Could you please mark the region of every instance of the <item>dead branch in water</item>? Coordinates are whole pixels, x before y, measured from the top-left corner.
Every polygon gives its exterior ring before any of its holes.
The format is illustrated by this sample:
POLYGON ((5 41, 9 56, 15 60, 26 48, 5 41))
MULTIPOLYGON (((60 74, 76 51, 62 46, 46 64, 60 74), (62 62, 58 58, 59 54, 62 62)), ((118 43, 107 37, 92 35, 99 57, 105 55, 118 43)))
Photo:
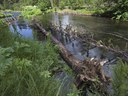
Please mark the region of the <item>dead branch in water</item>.
POLYGON ((100 32, 100 33, 108 35, 113 36, 126 41, 128 42, 128 38, 125 37, 119 34, 111 33, 106 33, 100 32))
MULTIPOLYGON (((118 49, 114 47, 111 47, 106 45, 102 42, 103 41, 99 42, 94 39, 93 38, 93 34, 88 32, 87 34, 87 32, 82 34, 79 34, 76 30, 71 27, 73 26, 68 25, 68 27, 67 25, 65 29, 60 26, 56 25, 54 25, 52 24, 51 26, 53 29, 57 31, 61 31, 67 34, 72 35, 72 37, 74 37, 80 39, 80 42, 81 40, 83 44, 84 43, 89 44, 89 46, 95 46, 99 48, 102 48, 109 51, 113 52, 119 56, 119 57, 128 62, 128 52, 118 49)), ((128 38, 126 38, 120 35, 111 33, 103 33, 106 34, 113 36, 114 36, 123 40, 128 41, 128 38)))
MULTIPOLYGON (((89 60, 91 59, 86 60, 83 62, 82 62, 78 59, 66 49, 64 45, 53 36, 51 34, 51 38, 56 44, 59 48, 61 54, 65 61, 67 61, 69 65, 76 74, 77 76, 76 84, 77 88, 82 88, 84 84, 89 84, 89 86, 94 86, 92 85, 97 83, 97 86, 101 86, 99 87, 101 91, 102 90, 102 92, 105 91, 103 92, 107 91, 102 89, 104 88, 107 87, 108 81, 109 83, 109 78, 105 75, 102 69, 102 64, 101 66, 100 61, 94 60, 89 60)), ((41 25, 38 23, 34 22, 34 23, 37 27, 37 28, 41 30, 41 32, 47 36, 48 36, 48 34, 45 29, 43 29, 42 25, 41 25)))
POLYGON ((106 50, 114 52, 116 54, 123 59, 128 62, 128 52, 120 50, 120 49, 110 47, 110 46, 105 45, 102 41, 100 42, 97 41, 92 38, 87 37, 89 36, 84 35, 79 37, 81 38, 81 39, 83 43, 87 43, 91 45, 92 46, 94 46, 105 49, 106 50))

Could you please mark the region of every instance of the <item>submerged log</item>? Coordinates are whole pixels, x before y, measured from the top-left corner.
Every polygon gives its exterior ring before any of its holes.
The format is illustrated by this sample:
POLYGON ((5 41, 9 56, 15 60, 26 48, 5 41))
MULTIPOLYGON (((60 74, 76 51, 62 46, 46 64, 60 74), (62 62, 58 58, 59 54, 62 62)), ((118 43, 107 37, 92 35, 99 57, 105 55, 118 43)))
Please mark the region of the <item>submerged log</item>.
POLYGON ((128 38, 124 37, 124 36, 112 33, 101 33, 104 34, 116 37, 126 41, 128 41, 128 38))
MULTIPOLYGON (((69 67, 73 68, 72 69, 76 74, 76 83, 75 83, 78 89, 79 87, 79 89, 84 88, 82 87, 88 84, 90 85, 88 86, 94 86, 94 84, 97 84, 97 86, 100 86, 100 91, 101 89, 103 93, 103 91, 105 92, 106 90, 102 90, 107 87, 109 80, 109 79, 104 73, 102 69, 102 66, 99 61, 95 60, 87 59, 89 60, 84 60, 83 62, 75 57, 72 53, 71 55, 71 52, 66 49, 64 45, 53 36, 51 34, 51 38, 54 43, 56 43, 56 44, 59 48, 61 54, 65 61, 68 62, 69 67)), ((37 26, 37 28, 41 30, 41 32, 47 36, 49 35, 47 31, 46 33, 46 30, 38 23, 34 21, 33 23, 37 26)), ((96 90, 99 91, 99 89, 96 90)))
MULTIPOLYGON (((107 46, 101 42, 97 42, 97 41, 91 38, 89 38, 85 40, 85 37, 84 36, 81 36, 81 38, 83 43, 87 43, 90 44, 91 46, 94 46, 105 49, 106 50, 113 52, 123 59, 124 61, 128 62, 128 52, 125 51, 123 51, 119 49, 116 49, 116 48, 112 48, 113 47, 107 46)), ((86 37, 87 37, 87 36, 86 37)))
MULTIPOLYGON (((127 62, 128 62, 128 52, 115 48, 108 46, 104 44, 102 43, 104 42, 99 42, 93 39, 93 35, 92 37, 93 34, 89 33, 84 34, 86 33, 82 34, 76 33, 78 35, 76 35, 78 39, 81 39, 79 40, 83 42, 81 43, 90 44, 88 45, 95 47, 93 46, 100 48, 113 52, 117 55, 122 59, 127 62)), ((63 32, 67 32, 72 31, 72 26, 68 25, 70 26, 66 26, 70 28, 68 29, 63 29, 61 26, 57 25, 53 25, 52 23, 52 27, 57 31, 62 30, 63 32)), ((126 38, 120 35, 111 33, 103 33, 101 34, 105 34, 117 37, 118 38, 122 39, 126 41, 128 41, 128 38, 126 38)), ((73 32, 74 34, 74 31, 73 32)))

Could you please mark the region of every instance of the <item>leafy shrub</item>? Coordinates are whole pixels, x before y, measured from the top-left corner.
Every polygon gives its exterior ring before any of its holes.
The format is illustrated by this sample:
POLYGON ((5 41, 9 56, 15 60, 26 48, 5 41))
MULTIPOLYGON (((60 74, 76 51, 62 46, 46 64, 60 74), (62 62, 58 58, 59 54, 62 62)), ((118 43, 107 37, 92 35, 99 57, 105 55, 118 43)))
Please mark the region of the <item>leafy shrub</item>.
POLYGON ((37 6, 38 4, 38 6, 41 10, 42 11, 48 11, 46 10, 50 9, 51 6, 50 1, 51 0, 45 0, 42 2, 38 2, 37 6))
POLYGON ((121 19, 124 19, 122 20, 127 21, 128 19, 128 12, 124 12, 122 15, 121 19))
POLYGON ((23 16, 28 18, 38 15, 42 13, 40 9, 36 6, 24 6, 23 9, 22 14, 23 16))
POLYGON ((112 18, 114 19, 126 21, 128 20, 128 12, 121 13, 123 12, 120 11, 118 11, 113 14, 116 15, 112 18))

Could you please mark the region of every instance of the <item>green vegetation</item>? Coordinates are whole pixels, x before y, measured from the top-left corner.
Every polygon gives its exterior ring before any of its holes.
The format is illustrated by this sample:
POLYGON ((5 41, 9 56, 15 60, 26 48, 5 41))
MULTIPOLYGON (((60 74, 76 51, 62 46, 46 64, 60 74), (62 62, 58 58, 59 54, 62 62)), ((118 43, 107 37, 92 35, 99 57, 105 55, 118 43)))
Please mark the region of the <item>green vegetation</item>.
MULTIPOLYGON (((0 21, 0 56, 0 95, 3 96, 58 96, 63 96, 61 91, 63 83, 64 82, 59 80, 55 79, 55 73, 62 68, 62 65, 61 58, 59 57, 57 48, 51 42, 50 38, 48 38, 45 44, 41 44, 43 43, 35 40, 30 40, 22 38, 19 35, 11 33, 8 28, 8 26, 0 21)), ((128 21, 128 0, 85 0, 87 1, 81 0, 1 0, 0 3, 0 10, 10 9, 13 10, 17 10, 22 11, 22 15, 27 18, 34 17, 40 14, 45 13, 53 12, 66 13, 80 14, 85 15, 91 15, 96 14, 107 17, 120 20, 128 21)), ((128 77, 128 64, 123 62, 120 60, 117 65, 114 69, 113 88, 113 96, 127 96, 128 94, 128 81, 127 83, 128 77)), ((65 95, 69 96, 78 96, 79 91, 78 93, 75 88, 74 90, 73 88, 73 92, 70 92, 65 95), (76 92, 74 92, 75 89, 76 92)), ((4 18, 10 16, 12 15, 10 14, 6 15, 2 13, 4 11, 0 11, 0 18, 4 18)), ((93 95, 95 94, 87 92, 91 95, 88 96, 95 96, 93 95)), ((97 93, 94 95, 98 96, 101 95, 97 93)))
POLYGON ((22 14, 23 16, 28 18, 38 15, 42 13, 40 9, 36 6, 25 6, 24 8, 23 6, 22 14))
POLYGON ((103 15, 105 15, 109 17, 113 17, 111 18, 121 20, 127 21, 128 19, 128 9, 127 11, 128 7, 128 0, 112 0, 108 1, 110 2, 109 6, 106 8, 108 8, 104 13, 103 15))
POLYGON ((1 39, 0 42, 0 66, 1 70, 0 71, 0 94, 3 96, 9 96, 7 95, 14 96, 42 96, 43 94, 47 94, 47 96, 55 96, 57 92, 59 83, 57 83, 52 76, 52 68, 57 67, 57 66, 59 63, 58 59, 58 55, 54 52, 55 48, 51 48, 48 46, 52 46, 49 41, 49 43, 45 46, 41 46, 43 45, 38 42, 34 41, 24 40, 20 38, 18 38, 13 34, 9 32, 9 29, 7 32, 7 26, 3 26, 5 27, 1 29, 6 29, 6 31, 4 30, 0 30, 1 31, 0 38, 1 39))
POLYGON ((85 14, 90 15, 95 14, 107 17, 110 17, 114 19, 123 20, 127 21, 128 19, 128 11, 127 13, 128 5, 128 0, 26 0, 28 1, 24 0, 3 0, 1 1, 0 2, 0 8, 1 10, 5 9, 20 10, 26 6, 39 6, 37 7, 41 9, 40 10, 44 13, 47 12, 45 13, 56 11, 59 9, 61 9, 62 12, 65 12, 62 10, 66 9, 69 9, 73 11, 70 13, 85 14))
POLYGON ((127 96, 128 94, 128 64, 123 62, 122 60, 119 60, 118 64, 114 67, 114 75, 113 84, 114 94, 112 95, 117 96, 127 96))
POLYGON ((12 35, 9 31, 8 29, 7 31, 8 26, 6 24, 2 23, 1 19, 0 22, 0 27, 1 25, 0 30, 0 34, 1 32, 0 37, 0 46, 2 47, 6 47, 11 46, 14 41, 14 38, 10 38, 12 37, 12 35), (9 39, 6 39, 7 38, 9 39))
POLYGON ((57 52, 57 48, 51 42, 49 37, 45 45, 43 45, 41 42, 28 40, 20 37, 16 34, 12 34, 9 30, 7 25, 0 22, 1 29, 0 30, 0 62, 0 95, 3 96, 49 96, 62 96, 64 95, 60 95, 60 88, 63 82, 58 81, 60 80, 55 79, 54 75, 56 72, 62 65, 59 58, 58 54, 55 52, 57 52))
POLYGON ((3 18, 12 16, 12 14, 3 14, 3 12, 0 12, 0 18, 3 18))
POLYGON ((93 15, 97 13, 97 11, 90 11, 82 9, 78 9, 74 10, 70 9, 64 9, 62 10, 58 10, 58 13, 65 14, 67 13, 70 14, 83 15, 93 15))

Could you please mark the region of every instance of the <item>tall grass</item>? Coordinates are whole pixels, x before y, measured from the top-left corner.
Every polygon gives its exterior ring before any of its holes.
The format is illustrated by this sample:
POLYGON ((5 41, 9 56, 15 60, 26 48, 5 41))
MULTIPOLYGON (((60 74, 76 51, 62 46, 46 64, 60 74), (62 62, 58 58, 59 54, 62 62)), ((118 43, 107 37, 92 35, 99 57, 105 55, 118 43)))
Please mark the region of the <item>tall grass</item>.
POLYGON ((122 61, 123 60, 119 60, 118 64, 115 66, 114 71, 113 87, 114 91, 114 96, 128 96, 128 64, 127 63, 122 61))
POLYGON ((12 38, 12 34, 10 33, 7 25, 3 23, 2 22, 0 19, 0 46, 4 47, 11 46, 14 41, 14 38, 12 38))
POLYGON ((0 25, 3 26, 0 31, 0 96, 61 96, 59 91, 61 90, 59 89, 61 85, 59 80, 55 80, 53 72, 54 71, 60 67, 61 63, 60 65, 59 57, 56 51, 57 48, 55 46, 54 47, 50 41, 50 37, 48 40, 46 44, 44 45, 37 41, 32 41, 25 39, 20 38, 16 38, 16 33, 15 35, 9 32, 8 27, 9 26, 3 25, 1 22, 0 25))

